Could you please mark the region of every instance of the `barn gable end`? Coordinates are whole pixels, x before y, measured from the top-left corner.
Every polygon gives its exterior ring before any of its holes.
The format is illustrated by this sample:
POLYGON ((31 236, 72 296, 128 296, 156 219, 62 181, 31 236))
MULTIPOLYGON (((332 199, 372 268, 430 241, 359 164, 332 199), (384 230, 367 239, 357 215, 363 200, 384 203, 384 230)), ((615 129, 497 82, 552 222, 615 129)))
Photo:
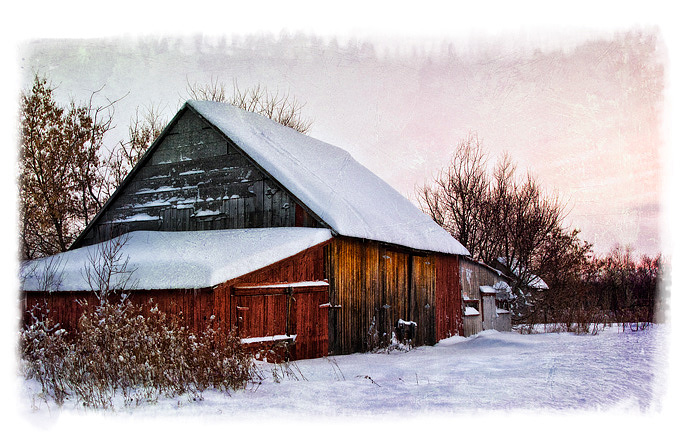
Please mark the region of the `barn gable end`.
POLYGON ((227 229, 284 227, 321 227, 325 225, 318 218, 304 209, 303 205, 229 139, 189 107, 185 107, 178 114, 106 205, 104 209, 76 241, 71 249, 100 242, 124 232, 144 230, 161 231, 189 231, 227 229))

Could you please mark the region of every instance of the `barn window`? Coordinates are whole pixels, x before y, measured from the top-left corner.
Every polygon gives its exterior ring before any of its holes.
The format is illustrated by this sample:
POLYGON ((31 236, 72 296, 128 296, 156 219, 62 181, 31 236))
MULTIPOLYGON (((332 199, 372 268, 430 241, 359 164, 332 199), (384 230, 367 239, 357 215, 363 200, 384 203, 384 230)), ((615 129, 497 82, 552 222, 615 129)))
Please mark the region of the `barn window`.
POLYGON ((480 308, 479 304, 480 300, 472 299, 468 299, 464 300, 464 315, 466 316, 479 315, 480 313, 480 308))

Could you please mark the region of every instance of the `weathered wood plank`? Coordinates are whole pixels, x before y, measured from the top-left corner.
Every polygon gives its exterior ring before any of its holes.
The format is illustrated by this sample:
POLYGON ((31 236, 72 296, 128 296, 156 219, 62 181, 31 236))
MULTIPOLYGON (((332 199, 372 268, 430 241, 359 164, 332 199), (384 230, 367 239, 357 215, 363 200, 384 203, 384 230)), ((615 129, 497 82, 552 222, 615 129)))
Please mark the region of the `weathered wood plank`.
POLYGON ((295 226, 295 213, 290 207, 295 200, 281 189, 258 167, 235 147, 231 147, 229 141, 189 110, 183 113, 166 132, 148 161, 140 167, 108 206, 106 211, 80 244, 86 245, 105 240, 116 229, 101 228, 103 224, 142 215, 159 218, 159 223, 127 224, 122 229, 129 230, 146 229, 181 230, 295 226), (194 213, 202 214, 207 211, 220 213, 224 218, 195 218, 194 213))
POLYGON ((435 289, 436 295, 436 341, 455 335, 463 335, 463 311, 460 286, 461 280, 459 269, 459 260, 458 256, 437 255, 435 259, 436 269, 435 289))

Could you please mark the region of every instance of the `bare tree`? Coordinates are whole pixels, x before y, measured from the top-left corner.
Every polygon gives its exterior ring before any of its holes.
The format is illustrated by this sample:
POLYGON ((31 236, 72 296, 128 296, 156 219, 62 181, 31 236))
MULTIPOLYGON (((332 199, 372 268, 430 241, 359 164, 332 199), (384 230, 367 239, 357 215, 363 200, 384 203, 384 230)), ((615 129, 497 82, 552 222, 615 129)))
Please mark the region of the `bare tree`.
POLYGON ((113 128, 114 106, 118 100, 112 101, 107 99, 107 103, 103 105, 94 105, 94 98, 104 88, 91 93, 88 103, 78 106, 72 100, 70 104, 67 119, 68 140, 75 144, 72 149, 74 156, 74 179, 76 184, 79 213, 79 230, 85 227, 91 219, 102 207, 109 195, 107 191, 108 175, 103 158, 104 154, 104 138, 107 132, 113 128))
POLYGON ((486 155, 476 134, 470 133, 468 137, 460 142, 457 147, 450 164, 437 175, 432 184, 426 184, 417 190, 422 209, 431 216, 435 221, 446 229, 466 247, 473 257, 478 257, 482 252, 485 239, 483 226, 485 222, 486 210, 486 199, 489 193, 489 183, 486 171, 486 155))
POLYGON ((528 173, 523 183, 516 185, 514 194, 510 198, 511 203, 509 222, 508 240, 509 248, 502 250, 499 256, 504 258, 507 263, 516 263, 514 269, 519 287, 530 288, 540 269, 540 251, 547 246, 554 234, 561 231, 561 225, 563 221, 564 211, 557 196, 544 195, 535 179, 528 173))
POLYGON ((134 289, 137 282, 133 279, 134 269, 129 268, 129 257, 123 254, 123 249, 129 238, 129 234, 123 234, 108 241, 97 244, 92 250, 88 251, 88 263, 83 271, 83 275, 94 294, 95 294, 101 305, 106 303, 111 295, 122 295, 124 291, 134 289))
POLYGON ((488 193, 484 198, 484 213, 486 222, 484 236, 484 245, 480 252, 480 259, 488 263, 492 263, 500 256, 507 257, 510 261, 514 261, 512 245, 512 223, 514 216, 515 197, 517 193, 517 185, 515 181, 516 165, 506 151, 494 166, 489 180, 490 184, 488 193))
POLYGON ((140 113, 140 107, 136 108, 135 114, 131 119, 128 131, 128 141, 120 142, 115 150, 110 153, 107 163, 111 178, 110 183, 114 189, 119 186, 132 169, 138 162, 159 135, 167 124, 167 120, 163 118, 159 107, 153 105, 143 109, 140 113))
POLYGON ((593 297, 586 289, 583 284, 585 276, 589 271, 589 263, 592 259, 592 245, 578 238, 579 233, 577 229, 568 232, 561 229, 556 229, 551 233, 547 242, 543 245, 538 254, 539 267, 537 272, 551 289, 540 294, 538 304, 540 308, 537 313, 543 318, 536 318, 544 323, 564 323, 567 329, 572 320, 571 314, 580 311, 592 311, 597 303, 597 297, 593 297))
MULTIPOLYGON (((218 80, 211 77, 210 83, 200 84, 196 82, 190 84, 187 79, 187 92, 190 98, 196 100, 202 100, 231 103, 230 96, 227 95, 227 89, 224 83, 223 83, 218 80)), ((234 90, 236 87, 236 83, 234 83, 234 90)))
POLYGON ((253 87, 241 90, 235 80, 234 82, 231 96, 227 96, 227 89, 225 85, 217 80, 211 79, 209 84, 188 83, 187 92, 192 99, 225 102, 245 110, 263 115, 283 125, 294 129, 303 134, 308 132, 313 122, 302 117, 302 108, 305 106, 287 93, 271 92, 265 87, 259 84, 253 87))
POLYGON ((104 134, 111 128, 113 102, 100 106, 93 105, 93 98, 99 91, 93 93, 88 104, 78 106, 73 102, 63 108, 53 98, 54 87, 43 77, 36 75, 31 89, 21 94, 20 128, 21 134, 19 190, 21 203, 20 218, 20 232, 22 257, 29 259, 52 254, 66 250, 75 236, 101 207, 105 199, 101 189, 106 180, 101 159, 104 134))
POLYGON ((495 165, 491 173, 487 170, 486 155, 476 134, 471 134, 459 143, 450 163, 432 182, 417 190, 421 208, 463 244, 475 259, 491 264, 500 259, 515 273, 515 282, 513 289, 527 291, 541 266, 540 251, 549 243, 556 232, 560 232, 565 210, 556 195, 546 195, 532 175, 528 174, 520 181, 516 175, 516 165, 506 152, 495 165))

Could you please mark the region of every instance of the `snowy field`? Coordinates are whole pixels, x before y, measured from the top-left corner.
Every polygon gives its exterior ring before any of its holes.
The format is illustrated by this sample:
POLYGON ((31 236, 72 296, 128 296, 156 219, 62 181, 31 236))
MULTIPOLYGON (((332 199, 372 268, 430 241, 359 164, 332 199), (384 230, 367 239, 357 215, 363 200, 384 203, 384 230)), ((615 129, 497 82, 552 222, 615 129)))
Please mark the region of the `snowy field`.
POLYGON ((662 413, 667 371, 667 325, 658 325, 639 332, 620 331, 614 326, 593 336, 562 333, 524 335, 487 331, 469 338, 453 337, 431 347, 425 346, 406 352, 397 351, 387 354, 357 354, 301 361, 287 367, 263 363, 258 366, 263 381, 246 390, 229 394, 208 390, 198 402, 188 398, 161 399, 158 403, 128 408, 121 406, 114 412, 91 412, 70 401, 60 408, 37 397, 39 386, 30 382, 20 382, 20 414, 30 425, 46 430, 81 422, 93 423, 122 420, 127 425, 152 422, 168 423, 167 430, 184 423, 218 426, 227 423, 249 423, 249 427, 271 421, 312 425, 342 423, 420 423, 424 420, 454 420, 467 417, 480 428, 518 416, 579 417, 585 418, 597 416, 655 417, 662 413))

